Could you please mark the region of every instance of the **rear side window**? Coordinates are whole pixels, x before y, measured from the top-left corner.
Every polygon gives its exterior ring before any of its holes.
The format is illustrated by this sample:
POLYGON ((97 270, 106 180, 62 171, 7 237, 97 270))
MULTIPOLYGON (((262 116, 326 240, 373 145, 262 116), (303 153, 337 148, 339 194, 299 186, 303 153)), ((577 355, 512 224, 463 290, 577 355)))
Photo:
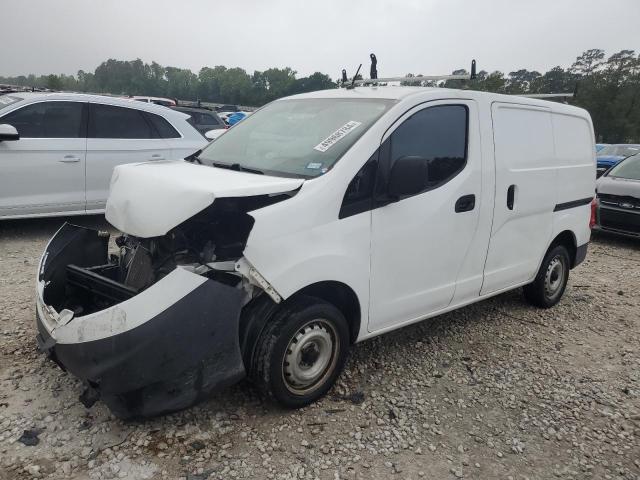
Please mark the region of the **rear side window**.
POLYGON ((145 118, 142 111, 129 108, 98 104, 91 104, 91 111, 89 121, 89 138, 140 139, 144 139, 159 138, 155 130, 150 123, 145 118))
POLYGON ((468 111, 464 105, 443 105, 426 108, 416 113, 403 122, 393 133, 390 138, 390 168, 398 158, 406 156, 418 156, 428 160, 428 189, 434 188, 452 178, 463 169, 466 163, 468 111))
POLYGON ((203 113, 202 114, 201 112, 200 117, 197 121, 197 123, 204 125, 215 125, 219 124, 217 118, 212 115, 203 113))
POLYGON ((182 111, 190 116, 188 120, 187 120, 190 124, 194 126, 201 125, 216 125, 220 124, 217 118, 212 115, 204 113, 191 111, 182 111))
POLYGON ((10 124, 16 128, 21 138, 84 138, 85 132, 83 117, 83 102, 40 102, 25 106, 2 117, 0 123, 10 124))
POLYGON ((160 138, 180 138, 181 136, 179 132, 165 119, 158 115, 147 112, 144 112, 144 114, 147 119, 151 124, 157 133, 160 138))

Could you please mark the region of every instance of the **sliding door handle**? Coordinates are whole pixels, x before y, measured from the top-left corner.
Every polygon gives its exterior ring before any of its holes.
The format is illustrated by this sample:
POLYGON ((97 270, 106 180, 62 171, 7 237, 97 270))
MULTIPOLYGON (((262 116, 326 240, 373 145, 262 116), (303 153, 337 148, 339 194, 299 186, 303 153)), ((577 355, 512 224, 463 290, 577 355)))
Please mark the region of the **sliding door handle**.
POLYGON ((508 187, 507 194, 507 207, 509 210, 513 210, 514 205, 515 193, 515 185, 511 185, 508 187))
POLYGON ((456 201, 455 206, 455 211, 456 213, 472 211, 475 207, 475 194, 468 194, 470 195, 465 195, 461 197, 456 201))

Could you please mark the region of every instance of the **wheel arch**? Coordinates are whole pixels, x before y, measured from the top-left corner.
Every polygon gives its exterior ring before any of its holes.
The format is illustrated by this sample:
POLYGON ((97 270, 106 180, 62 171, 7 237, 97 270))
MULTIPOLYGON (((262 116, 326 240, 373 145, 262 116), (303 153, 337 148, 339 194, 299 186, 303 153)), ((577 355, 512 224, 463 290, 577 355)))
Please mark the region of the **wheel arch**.
POLYGON ((351 343, 354 343, 358 337, 361 326, 361 312, 360 303, 357 295, 353 289, 343 282, 337 281, 320 281, 304 287, 293 294, 290 298, 302 295, 317 297, 330 303, 341 311, 348 323, 351 343))
MULTIPOLYGON (((356 343, 361 327, 361 310, 359 300, 354 290, 345 283, 337 281, 321 281, 303 287, 282 301, 286 302, 300 296, 312 296, 324 300, 338 308, 347 320, 351 342, 356 343)), ((244 307, 240 318, 239 335, 239 341, 245 367, 251 364, 257 343, 265 327, 281 305, 276 303, 264 292, 253 299, 244 307)))
POLYGON ((578 248, 576 236, 574 232, 570 230, 564 230, 557 234, 551 243, 547 250, 547 252, 553 248, 558 245, 562 245, 566 247, 569 253, 570 261, 570 268, 574 268, 576 264, 577 248, 578 248))

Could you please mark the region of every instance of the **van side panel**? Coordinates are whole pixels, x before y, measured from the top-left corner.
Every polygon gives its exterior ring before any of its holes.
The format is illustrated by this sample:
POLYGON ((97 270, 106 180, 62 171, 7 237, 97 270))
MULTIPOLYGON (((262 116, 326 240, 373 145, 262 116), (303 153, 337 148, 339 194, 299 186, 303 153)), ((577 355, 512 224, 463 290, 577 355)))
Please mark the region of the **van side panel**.
POLYGON ((589 221, 591 212, 588 200, 594 197, 596 169, 595 140, 592 125, 586 113, 581 116, 576 114, 560 112, 554 112, 552 118, 554 129, 554 136, 557 165, 557 202, 553 218, 553 238, 563 231, 568 230, 574 234, 577 248, 589 242, 590 234, 589 221), (582 205, 566 209, 567 205, 578 203, 581 201, 582 205))
POLYGON ((552 116, 557 164, 558 168, 557 181, 557 204, 561 205, 594 196, 595 162, 595 152, 593 132, 590 122, 586 118, 573 115, 554 112, 552 116))
POLYGON ((539 260, 546 250, 552 235, 553 211, 557 202, 556 187, 556 167, 552 116, 549 108, 496 102, 492 107, 493 129, 495 150, 496 184, 493 225, 485 269, 485 275, 481 295, 489 294, 498 290, 525 282, 534 276, 538 268, 539 260), (509 197, 514 199, 510 206, 509 197))

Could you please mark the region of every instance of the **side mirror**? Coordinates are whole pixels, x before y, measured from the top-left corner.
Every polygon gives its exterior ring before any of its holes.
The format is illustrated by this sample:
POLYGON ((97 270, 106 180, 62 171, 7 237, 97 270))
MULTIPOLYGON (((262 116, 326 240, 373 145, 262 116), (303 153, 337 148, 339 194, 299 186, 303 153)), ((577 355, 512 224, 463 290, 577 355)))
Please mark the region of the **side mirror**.
POLYGON ((208 131, 207 131, 204 136, 209 140, 213 141, 223 134, 226 130, 227 129, 216 129, 208 131))
POLYGON ((391 170, 388 186, 388 193, 391 198, 398 199, 419 193, 427 186, 428 178, 428 159, 416 156, 405 156, 397 159, 394 164, 391 170))
POLYGON ((14 141, 19 140, 20 136, 16 128, 11 125, 7 124, 0 124, 0 141, 14 141))

